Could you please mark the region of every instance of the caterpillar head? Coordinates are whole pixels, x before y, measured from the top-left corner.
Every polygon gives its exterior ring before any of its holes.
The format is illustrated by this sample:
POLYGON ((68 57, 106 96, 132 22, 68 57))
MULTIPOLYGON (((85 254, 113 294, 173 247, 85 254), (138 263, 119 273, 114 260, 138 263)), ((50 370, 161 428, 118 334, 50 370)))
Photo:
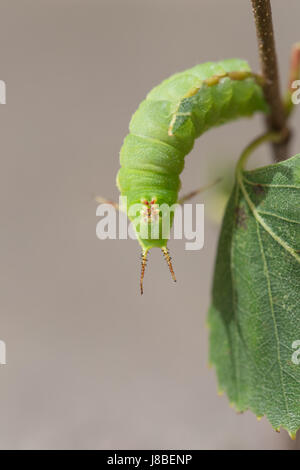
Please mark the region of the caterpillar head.
MULTIPOLYGON (((142 248, 142 262, 140 280, 140 290, 143 295, 143 282, 147 260, 147 256, 150 249, 155 248, 160 248, 168 265, 170 272, 175 283, 176 281, 175 275, 167 246, 167 238, 164 237, 164 214, 162 214, 156 197, 149 199, 144 198, 141 200, 142 206, 139 216, 140 220, 139 220, 137 236, 139 242, 142 248)), ((171 214, 169 211, 169 218, 165 221, 167 224, 167 231, 169 232, 172 223, 171 214)))

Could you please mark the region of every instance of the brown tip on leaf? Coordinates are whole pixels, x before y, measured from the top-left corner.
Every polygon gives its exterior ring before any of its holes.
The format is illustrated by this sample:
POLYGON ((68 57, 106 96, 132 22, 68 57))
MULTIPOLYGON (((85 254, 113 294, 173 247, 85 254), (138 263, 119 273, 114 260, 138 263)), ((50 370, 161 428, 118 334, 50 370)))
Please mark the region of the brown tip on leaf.
POLYGON ((145 271, 146 266, 147 262, 147 251, 144 251, 142 254, 141 272, 140 279, 140 290, 142 296, 143 294, 143 282, 145 271))
POLYGON ((172 264, 168 249, 165 247, 163 247, 162 250, 164 256, 168 265, 170 272, 175 283, 176 281, 176 279, 172 264))

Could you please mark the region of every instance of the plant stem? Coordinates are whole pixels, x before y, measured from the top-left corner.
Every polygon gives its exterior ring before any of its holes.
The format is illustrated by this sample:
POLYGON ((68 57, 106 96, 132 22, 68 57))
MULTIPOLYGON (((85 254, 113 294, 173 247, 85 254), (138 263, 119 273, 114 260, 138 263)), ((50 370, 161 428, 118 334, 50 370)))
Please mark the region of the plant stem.
POLYGON ((258 137, 251 142, 244 150, 241 155, 237 164, 236 170, 236 174, 239 175, 244 169, 249 156, 261 145, 267 142, 271 142, 275 144, 281 141, 282 141, 282 135, 279 133, 272 131, 274 132, 268 132, 258 137))
POLYGON ((272 143, 273 153, 273 159, 276 161, 281 161, 288 158, 288 145, 290 138, 290 132, 286 125, 287 117, 282 99, 280 93, 280 88, 274 37, 271 7, 270 0, 251 0, 252 4, 256 27, 260 59, 262 72, 265 82, 263 87, 265 97, 270 109, 270 113, 266 120, 266 126, 268 131, 279 132, 284 136, 281 142, 272 143))

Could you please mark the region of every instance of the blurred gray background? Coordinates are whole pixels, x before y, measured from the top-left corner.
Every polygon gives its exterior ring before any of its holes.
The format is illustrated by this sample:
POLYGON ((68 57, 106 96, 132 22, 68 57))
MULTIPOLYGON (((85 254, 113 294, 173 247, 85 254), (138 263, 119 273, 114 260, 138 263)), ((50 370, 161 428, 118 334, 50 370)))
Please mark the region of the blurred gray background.
MULTIPOLYGON (((167 449, 297 449, 297 442, 291 442, 286 432, 275 433, 265 418, 259 423, 250 411, 238 416, 229 406, 226 396, 218 397, 215 371, 208 368, 208 333, 206 322, 216 246, 219 229, 212 203, 217 188, 206 193, 197 200, 205 202, 205 248, 198 252, 184 251, 184 241, 170 242, 178 283, 174 285, 159 250, 151 252, 145 279, 145 295, 139 296, 140 249, 136 241, 99 241, 95 234, 96 222, 94 193, 117 199, 115 177, 119 166, 118 155, 131 115, 151 88, 169 75, 207 60, 217 60, 234 56, 248 59, 254 69, 259 70, 255 32, 249 0, 0 0, 0 78, 7 83, 7 104, 0 107, 1 159, 1 308, 0 337, 7 345, 7 365, 0 367, 0 448, 5 449, 167 449)), ((258 116, 210 132, 198 141, 186 164, 182 177, 185 193, 209 182, 234 162, 245 145, 262 130, 262 118, 258 116)), ((300 4, 298 0, 273 0, 272 4, 283 89, 286 84, 290 45, 299 39, 300 4)), ((270 161, 269 148, 265 147, 251 159, 252 167, 270 161)), ((300 150, 300 136, 293 141, 293 154, 300 150)), ((293 128, 299 127, 299 111, 293 118, 293 128)))

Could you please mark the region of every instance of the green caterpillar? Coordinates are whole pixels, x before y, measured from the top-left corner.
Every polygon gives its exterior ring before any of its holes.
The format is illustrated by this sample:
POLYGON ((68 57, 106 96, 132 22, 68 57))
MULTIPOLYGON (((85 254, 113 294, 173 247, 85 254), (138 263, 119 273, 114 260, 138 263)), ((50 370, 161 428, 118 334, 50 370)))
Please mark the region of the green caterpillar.
MULTIPOLYGON (((178 202, 178 194, 180 187, 180 175, 184 166, 184 157, 192 150, 195 139, 213 126, 217 126, 239 117, 250 116, 257 111, 267 112, 267 106, 263 96, 261 77, 252 73, 246 61, 236 59, 231 59, 215 63, 210 62, 199 65, 170 77, 152 90, 132 117, 129 128, 130 133, 126 137, 120 152, 120 169, 117 176, 117 184, 122 196, 127 196, 127 213, 130 220, 135 222, 136 234, 142 250, 141 294, 143 290, 143 280, 148 251, 155 247, 161 248, 167 261, 174 280, 176 280, 167 248, 168 237, 162 237, 162 218, 159 208, 162 204, 172 205, 178 202), (142 205, 137 217, 130 214, 130 208, 136 204, 142 205), (152 237, 150 229, 154 223, 159 224, 159 236, 152 237)), ((170 228, 174 219, 170 216, 170 228)))

